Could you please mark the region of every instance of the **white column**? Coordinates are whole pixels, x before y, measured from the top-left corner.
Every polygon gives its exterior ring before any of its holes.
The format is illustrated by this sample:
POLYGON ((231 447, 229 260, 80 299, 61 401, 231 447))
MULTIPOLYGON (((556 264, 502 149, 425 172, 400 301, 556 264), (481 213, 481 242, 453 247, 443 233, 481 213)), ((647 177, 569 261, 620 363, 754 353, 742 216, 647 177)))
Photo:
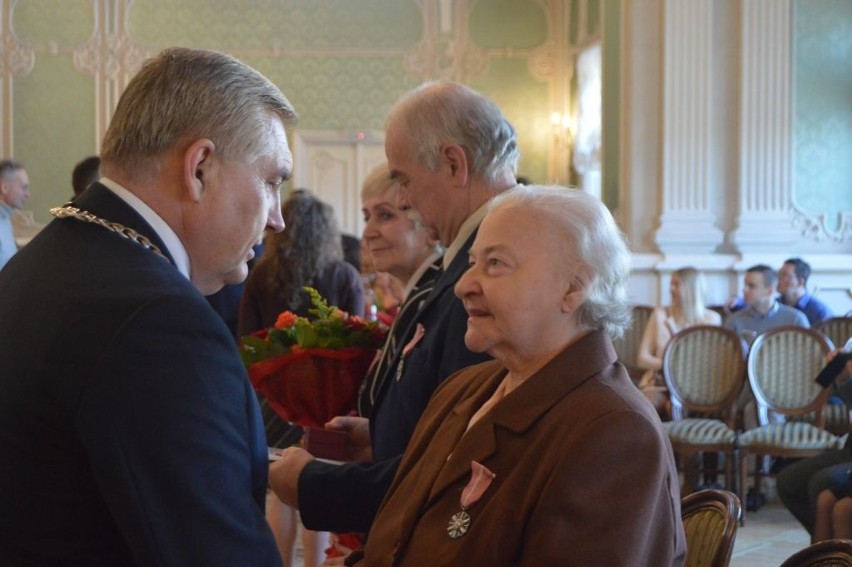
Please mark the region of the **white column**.
POLYGON ((662 185, 662 212, 655 240, 663 253, 696 252, 711 252, 722 242, 723 232, 718 228, 710 206, 711 122, 713 118, 713 68, 712 64, 713 0, 667 0, 664 5, 664 63, 662 185))
POLYGON ((793 228, 790 207, 792 188, 793 87, 792 76, 792 6, 790 0, 746 0, 741 3, 741 38, 742 48, 740 86, 739 177, 739 209, 738 226, 731 237, 741 253, 786 249, 798 239, 797 231, 793 228))

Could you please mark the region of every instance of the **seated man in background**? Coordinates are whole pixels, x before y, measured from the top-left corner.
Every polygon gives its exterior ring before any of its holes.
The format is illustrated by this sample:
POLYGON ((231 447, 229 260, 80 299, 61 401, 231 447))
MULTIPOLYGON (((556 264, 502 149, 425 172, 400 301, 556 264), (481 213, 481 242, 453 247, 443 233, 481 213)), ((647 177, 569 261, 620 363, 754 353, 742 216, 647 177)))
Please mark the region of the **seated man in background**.
POLYGON ((785 261, 778 274, 778 290, 782 304, 797 309, 805 314, 811 326, 815 325, 820 322, 833 316, 831 310, 821 301, 807 292, 807 282, 811 273, 811 266, 799 258, 791 258, 785 261))
MULTIPOLYGON (((804 313, 794 308, 783 305, 777 300, 777 276, 775 271, 767 265, 760 264, 748 268, 745 275, 743 293, 746 307, 728 316, 725 322, 725 326, 735 331, 750 344, 762 333, 781 326, 794 325, 809 328, 810 324, 804 313)), ((741 389, 737 404, 740 409, 744 428, 749 429, 756 427, 758 423, 754 396, 750 388, 741 389)), ((765 496, 750 489, 748 495, 748 499, 744 504, 748 510, 758 510, 765 502, 765 496)), ((787 463, 787 459, 775 459, 772 471, 777 472, 787 463)))
POLYGON ((747 269, 744 279, 743 295, 746 307, 730 315, 725 322, 725 326, 743 335, 748 335, 752 341, 757 335, 773 328, 786 325, 795 325, 807 328, 811 327, 805 315, 800 311, 777 302, 777 279, 776 272, 768 266, 760 264, 747 269))

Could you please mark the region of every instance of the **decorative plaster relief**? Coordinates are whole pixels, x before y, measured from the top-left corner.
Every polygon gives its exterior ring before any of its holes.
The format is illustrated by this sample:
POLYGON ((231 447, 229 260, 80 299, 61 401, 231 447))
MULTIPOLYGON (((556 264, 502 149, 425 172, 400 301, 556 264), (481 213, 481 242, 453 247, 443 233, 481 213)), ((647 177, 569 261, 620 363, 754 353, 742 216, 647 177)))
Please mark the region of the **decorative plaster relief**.
POLYGON ((146 51, 136 46, 127 35, 107 35, 97 32, 89 41, 79 46, 74 50, 73 59, 75 69, 89 76, 95 76, 100 73, 104 79, 117 80, 123 75, 133 75, 142 65, 148 56, 146 51))
POLYGON ((32 48, 19 42, 10 26, 9 29, 3 31, 3 40, 0 44, 0 72, 6 73, 7 72, 13 75, 27 75, 32 71, 35 61, 35 53, 32 48))
POLYGON ((465 39, 456 37, 441 36, 434 38, 426 38, 411 50, 404 53, 403 58, 405 71, 423 80, 443 79, 461 82, 467 82, 488 72, 489 56, 488 52, 465 39))
POLYGON ((837 242, 842 242, 848 240, 852 241, 852 211, 847 211, 840 214, 840 222, 838 228, 835 230, 828 228, 826 213, 813 213, 807 212, 793 204, 792 211, 793 216, 792 224, 795 228, 799 229, 801 234, 805 239, 812 240, 819 242, 826 240, 837 242))
POLYGON ((546 81, 554 76, 556 65, 556 52, 557 46, 555 41, 550 39, 541 46, 532 51, 531 55, 528 61, 528 67, 531 75, 536 79, 546 81))

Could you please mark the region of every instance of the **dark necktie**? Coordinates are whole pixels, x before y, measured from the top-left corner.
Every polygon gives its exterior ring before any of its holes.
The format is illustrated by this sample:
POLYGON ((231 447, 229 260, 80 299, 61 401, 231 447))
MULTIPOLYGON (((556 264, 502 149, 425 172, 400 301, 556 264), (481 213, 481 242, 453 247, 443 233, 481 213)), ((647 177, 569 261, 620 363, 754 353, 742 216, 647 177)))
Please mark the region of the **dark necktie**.
POLYGON ((373 408, 388 374, 388 365, 395 357, 398 351, 404 344, 404 335, 416 318, 421 306, 429 295, 441 271, 441 259, 439 258, 427 268, 401 306, 389 330, 378 361, 365 378, 361 385, 358 402, 358 414, 363 417, 370 417, 373 408))

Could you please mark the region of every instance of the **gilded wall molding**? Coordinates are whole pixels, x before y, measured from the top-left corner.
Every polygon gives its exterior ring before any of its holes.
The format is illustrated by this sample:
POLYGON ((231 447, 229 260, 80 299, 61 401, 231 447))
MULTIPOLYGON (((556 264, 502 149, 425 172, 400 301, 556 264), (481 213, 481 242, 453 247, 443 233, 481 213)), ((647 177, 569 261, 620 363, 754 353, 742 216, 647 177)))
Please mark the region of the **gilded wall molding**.
POLYGON ((552 79, 557 71, 557 42, 551 38, 541 46, 532 51, 528 61, 528 66, 531 76, 540 80, 548 80, 552 79))
POLYGON ((74 48, 72 60, 75 69, 85 75, 94 77, 96 98, 94 102, 96 109, 96 148, 100 151, 100 143, 106 131, 119 98, 129 80, 143 64, 148 55, 147 51, 135 43, 129 33, 127 20, 133 0, 94 0, 95 24, 92 35, 88 41, 74 48))
POLYGON ((427 1, 419 3, 423 12, 423 38, 414 48, 403 54, 403 61, 406 72, 424 81, 438 79, 450 80, 465 83, 486 73, 488 69, 490 55, 488 51, 476 45, 469 36, 469 13, 476 0, 442 0, 438 2, 427 1))
POLYGON ((85 75, 98 77, 112 81, 117 81, 127 75, 133 75, 141 66, 147 57, 147 51, 135 45, 130 37, 124 34, 114 35, 98 30, 89 41, 75 48, 73 54, 73 62, 76 69, 85 75))
POLYGON ((8 31, 4 30, 4 35, 2 44, 0 44, 0 51, 2 51, 2 60, 0 60, 0 70, 11 75, 25 75, 31 72, 35 63, 35 53, 33 49, 26 45, 20 43, 11 28, 8 31))
POLYGON ((0 65, 0 117, 2 117, 2 133, 0 133, 0 156, 14 154, 13 134, 14 130, 13 97, 13 76, 25 75, 31 72, 35 63, 35 52, 31 47, 20 42, 14 31, 12 23, 12 17, 17 0, 0 0, 0 65))

